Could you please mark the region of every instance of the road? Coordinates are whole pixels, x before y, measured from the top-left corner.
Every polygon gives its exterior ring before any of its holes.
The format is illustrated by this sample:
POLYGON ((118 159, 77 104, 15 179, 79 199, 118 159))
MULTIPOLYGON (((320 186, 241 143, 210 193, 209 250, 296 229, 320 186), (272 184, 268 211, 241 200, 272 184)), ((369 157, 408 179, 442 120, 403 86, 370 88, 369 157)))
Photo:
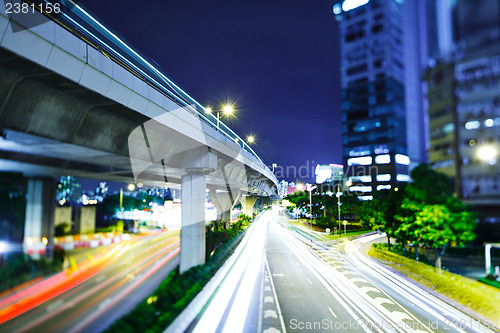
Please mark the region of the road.
POLYGON ((147 298, 178 264, 179 242, 179 231, 175 232, 164 232, 149 236, 137 236, 128 241, 106 247, 77 265, 76 269, 72 268, 33 284, 12 294, 0 297, 0 332, 99 332, 106 328, 115 320, 135 307, 138 303, 147 298))
POLYGON ((397 275, 363 254, 360 249, 363 244, 374 240, 378 235, 372 235, 351 241, 343 240, 328 248, 313 241, 307 234, 299 233, 287 223, 285 217, 273 210, 262 215, 249 232, 234 262, 230 263, 228 273, 194 324, 190 325, 189 332, 309 332, 327 331, 370 332, 493 332, 487 325, 498 328, 498 323, 479 322, 397 275))

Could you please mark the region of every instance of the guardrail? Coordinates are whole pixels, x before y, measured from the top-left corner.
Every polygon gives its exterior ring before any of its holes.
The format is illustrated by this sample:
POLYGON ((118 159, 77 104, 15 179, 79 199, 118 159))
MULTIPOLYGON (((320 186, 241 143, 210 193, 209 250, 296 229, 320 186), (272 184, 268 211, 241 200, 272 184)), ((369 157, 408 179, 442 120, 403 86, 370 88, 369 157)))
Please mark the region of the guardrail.
POLYGON ((247 151, 261 163, 264 169, 272 173, 259 156, 255 153, 251 147, 223 122, 219 122, 219 126, 216 125, 217 121, 214 115, 206 112, 204 107, 169 79, 157 66, 153 64, 137 51, 132 48, 120 38, 81 7, 69 0, 50 1, 46 0, 30 1, 35 7, 42 3, 49 4, 61 4, 61 11, 56 14, 42 13, 47 17, 67 30, 78 38, 97 50, 121 66, 182 107, 186 107, 196 114, 203 121, 239 145, 243 150, 247 151))

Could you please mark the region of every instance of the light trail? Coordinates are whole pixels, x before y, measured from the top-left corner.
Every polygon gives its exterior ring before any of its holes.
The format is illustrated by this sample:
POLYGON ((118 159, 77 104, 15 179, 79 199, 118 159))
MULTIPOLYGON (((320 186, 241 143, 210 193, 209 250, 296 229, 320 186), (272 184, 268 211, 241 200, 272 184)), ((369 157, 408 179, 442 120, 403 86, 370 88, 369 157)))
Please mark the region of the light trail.
POLYGON ((18 330, 26 331, 44 327, 53 331, 69 331, 68 327, 60 330, 59 328, 71 322, 76 322, 78 326, 72 325, 72 331, 84 328, 105 311, 116 305, 119 301, 139 288, 141 283, 148 279, 179 253, 179 236, 177 232, 159 234, 151 236, 140 236, 112 247, 101 250, 97 254, 82 261, 76 271, 70 268, 47 279, 29 284, 25 288, 5 297, 0 300, 0 330, 9 327, 14 327, 18 330), (20 319, 26 317, 30 320, 20 319))
POLYGON ((264 242, 269 222, 274 215, 273 212, 266 212, 257 219, 251 226, 239 247, 241 253, 235 253, 236 260, 232 263, 227 261, 227 264, 231 264, 224 279, 209 301, 202 313, 192 332, 207 333, 222 331, 223 332, 242 332, 245 324, 251 303, 252 296, 255 292, 256 280, 262 270, 264 254, 264 242), (228 315, 224 316, 227 310, 228 315))
MULTIPOLYGON (((342 241, 335 250, 315 242, 311 242, 309 235, 293 232, 283 220, 278 223, 283 227, 276 231, 288 247, 317 277, 321 276, 320 280, 337 300, 343 299, 347 302, 342 304, 356 320, 356 314, 368 323, 369 329, 403 332, 430 332, 448 330, 462 333, 469 332, 494 332, 486 327, 474 327, 475 322, 472 318, 408 281, 401 278, 383 266, 359 252, 360 246, 383 236, 377 234, 363 237, 353 241, 342 241), (408 303, 413 304, 411 308, 396 300, 394 295, 408 303), (470 323, 461 327, 450 327, 450 323, 470 323), (340 253, 343 246, 346 253, 346 258, 340 253), (368 293, 381 294, 374 298, 368 295, 368 293)), ((274 224, 273 228, 278 228, 278 224, 274 224)))

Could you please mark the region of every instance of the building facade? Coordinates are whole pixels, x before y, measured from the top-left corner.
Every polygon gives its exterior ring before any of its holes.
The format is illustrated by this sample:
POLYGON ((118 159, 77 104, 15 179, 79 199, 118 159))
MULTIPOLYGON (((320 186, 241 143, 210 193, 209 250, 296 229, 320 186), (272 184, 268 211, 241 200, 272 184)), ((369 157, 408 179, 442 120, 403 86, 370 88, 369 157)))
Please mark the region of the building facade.
POLYGON ((430 164, 437 170, 443 172, 454 179, 456 194, 468 204, 475 206, 485 220, 500 221, 500 164, 498 160, 500 152, 500 1, 494 0, 473 1, 469 0, 456 0, 449 9, 452 26, 452 33, 448 35, 452 47, 442 51, 426 70, 425 77, 428 83, 429 117, 430 140, 429 157, 430 164))
POLYGON ((339 23, 340 32, 343 141, 343 162, 345 166, 345 175, 352 184, 350 190, 359 194, 360 199, 370 199, 373 191, 392 188, 396 183, 410 180, 409 174, 412 168, 426 160, 427 148, 427 130, 424 86, 421 79, 421 71, 427 64, 429 54, 435 52, 437 45, 437 38, 428 38, 428 34, 437 34, 435 1, 397 0, 346 0, 334 2, 333 12, 339 23))

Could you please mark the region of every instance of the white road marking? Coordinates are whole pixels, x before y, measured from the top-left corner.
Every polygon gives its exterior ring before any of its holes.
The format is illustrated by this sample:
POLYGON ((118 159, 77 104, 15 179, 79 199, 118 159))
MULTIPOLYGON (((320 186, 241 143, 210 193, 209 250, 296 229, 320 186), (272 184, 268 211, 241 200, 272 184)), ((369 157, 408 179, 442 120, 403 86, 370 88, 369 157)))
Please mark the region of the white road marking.
POLYGON ((268 317, 274 318, 278 318, 276 311, 272 310, 265 310, 264 313, 264 318, 270 318, 268 317))
POLYGON ((404 320, 412 320, 412 319, 407 313, 399 311, 395 311, 390 314, 397 319, 397 322, 402 322, 404 320))
POLYGON ((335 318, 339 318, 337 316, 329 306, 328 308, 329 310, 334 317, 335 318))
POLYGON ((280 333, 281 331, 273 327, 271 327, 263 331, 263 333, 280 333))
POLYGON ((382 297, 378 297, 374 299, 373 300, 373 301, 380 305, 385 303, 386 304, 393 304, 395 303, 390 300, 386 298, 382 297))
POLYGON ((266 296, 264 299, 264 303, 274 303, 274 300, 272 296, 266 296))

